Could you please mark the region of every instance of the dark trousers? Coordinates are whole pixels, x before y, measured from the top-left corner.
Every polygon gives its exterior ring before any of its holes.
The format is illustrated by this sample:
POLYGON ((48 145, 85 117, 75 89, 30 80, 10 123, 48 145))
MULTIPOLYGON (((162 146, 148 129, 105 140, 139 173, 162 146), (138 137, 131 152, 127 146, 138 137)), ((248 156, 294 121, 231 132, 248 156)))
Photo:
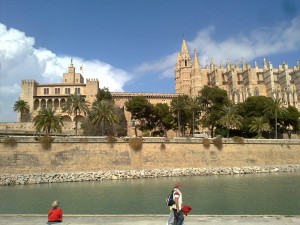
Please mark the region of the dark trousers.
POLYGON ((178 214, 176 209, 173 209, 174 215, 174 221, 173 225, 182 225, 184 220, 184 215, 182 211, 181 210, 178 214))

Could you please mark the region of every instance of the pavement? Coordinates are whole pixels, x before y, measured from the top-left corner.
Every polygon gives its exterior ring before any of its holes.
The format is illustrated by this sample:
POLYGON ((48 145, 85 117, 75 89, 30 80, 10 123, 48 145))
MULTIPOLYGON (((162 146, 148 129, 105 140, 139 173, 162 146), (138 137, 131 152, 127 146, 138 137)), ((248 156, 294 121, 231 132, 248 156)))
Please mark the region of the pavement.
MULTIPOLYGON (((184 225, 189 225, 252 225, 300 225, 300 215, 292 216, 278 216, 274 215, 270 216, 266 215, 232 215, 190 215, 190 216, 185 217, 184 225)), ((166 225, 168 215, 64 215, 62 223, 55 223, 61 225, 100 225, 104 224, 111 225, 166 225)), ((47 215, 28 215, 12 214, 6 215, 2 214, 0 217, 0 225, 44 225, 51 224, 47 222, 47 215)))

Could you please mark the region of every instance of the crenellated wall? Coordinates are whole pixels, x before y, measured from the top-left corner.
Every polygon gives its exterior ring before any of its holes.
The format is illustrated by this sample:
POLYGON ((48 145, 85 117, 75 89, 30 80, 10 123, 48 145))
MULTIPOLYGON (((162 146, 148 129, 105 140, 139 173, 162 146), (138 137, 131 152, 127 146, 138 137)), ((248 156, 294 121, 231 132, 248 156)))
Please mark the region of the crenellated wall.
POLYGON ((208 149, 204 148, 200 139, 196 140, 185 139, 185 143, 181 140, 174 139, 169 142, 143 142, 142 150, 138 152, 133 151, 125 140, 119 140, 117 143, 111 144, 105 142, 100 142, 87 138, 83 139, 79 142, 65 138, 56 138, 50 150, 43 150, 40 144, 32 138, 32 141, 24 140, 18 140, 18 144, 16 148, 6 147, 0 143, 0 174, 38 173, 41 172, 49 173, 54 172, 77 172, 107 170, 151 169, 186 168, 230 167, 297 164, 300 164, 300 140, 291 141, 283 140, 272 143, 268 140, 262 140, 241 144, 237 144, 230 140, 223 144, 222 150, 218 150, 212 143, 208 149))

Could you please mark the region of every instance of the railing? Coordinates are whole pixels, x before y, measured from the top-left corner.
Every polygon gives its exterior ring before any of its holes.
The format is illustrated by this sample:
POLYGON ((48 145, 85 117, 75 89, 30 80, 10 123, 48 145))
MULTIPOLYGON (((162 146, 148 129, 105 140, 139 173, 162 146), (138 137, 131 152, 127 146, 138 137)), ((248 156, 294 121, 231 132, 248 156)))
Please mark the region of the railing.
MULTIPOLYGON (((63 143, 67 142, 72 143, 109 143, 107 136, 60 136, 52 135, 54 138, 54 143, 63 143)), ((241 144, 239 145, 248 144, 283 144, 296 145, 300 145, 300 139, 243 139, 242 143, 235 142, 233 139, 229 138, 230 139, 223 138, 222 141, 223 144, 241 144)), ((198 144, 196 143, 202 144, 204 138, 180 137, 167 138, 161 137, 142 137, 143 143, 179 143, 194 144, 198 144)), ((39 137, 38 135, 32 136, 22 136, 10 135, 8 136, 16 138, 19 143, 36 143, 39 137)), ((117 138, 117 136, 113 142, 118 143, 125 143, 129 142, 130 137, 125 137, 117 138)), ((0 135, 0 142, 1 144, 7 135, 0 135)), ((208 138, 212 143, 213 138, 208 138)))

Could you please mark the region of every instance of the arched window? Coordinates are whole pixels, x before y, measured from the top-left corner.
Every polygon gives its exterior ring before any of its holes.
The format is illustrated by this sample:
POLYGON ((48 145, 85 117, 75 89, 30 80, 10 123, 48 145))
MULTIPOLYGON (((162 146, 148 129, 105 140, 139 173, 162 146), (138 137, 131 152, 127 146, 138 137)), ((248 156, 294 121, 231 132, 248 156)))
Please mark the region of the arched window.
POLYGON ((65 94, 70 94, 70 88, 65 88, 65 94))
POLYGON ((49 94, 49 88, 44 88, 44 94, 49 94))
POLYGON ((75 88, 75 94, 80 94, 80 88, 75 88))

